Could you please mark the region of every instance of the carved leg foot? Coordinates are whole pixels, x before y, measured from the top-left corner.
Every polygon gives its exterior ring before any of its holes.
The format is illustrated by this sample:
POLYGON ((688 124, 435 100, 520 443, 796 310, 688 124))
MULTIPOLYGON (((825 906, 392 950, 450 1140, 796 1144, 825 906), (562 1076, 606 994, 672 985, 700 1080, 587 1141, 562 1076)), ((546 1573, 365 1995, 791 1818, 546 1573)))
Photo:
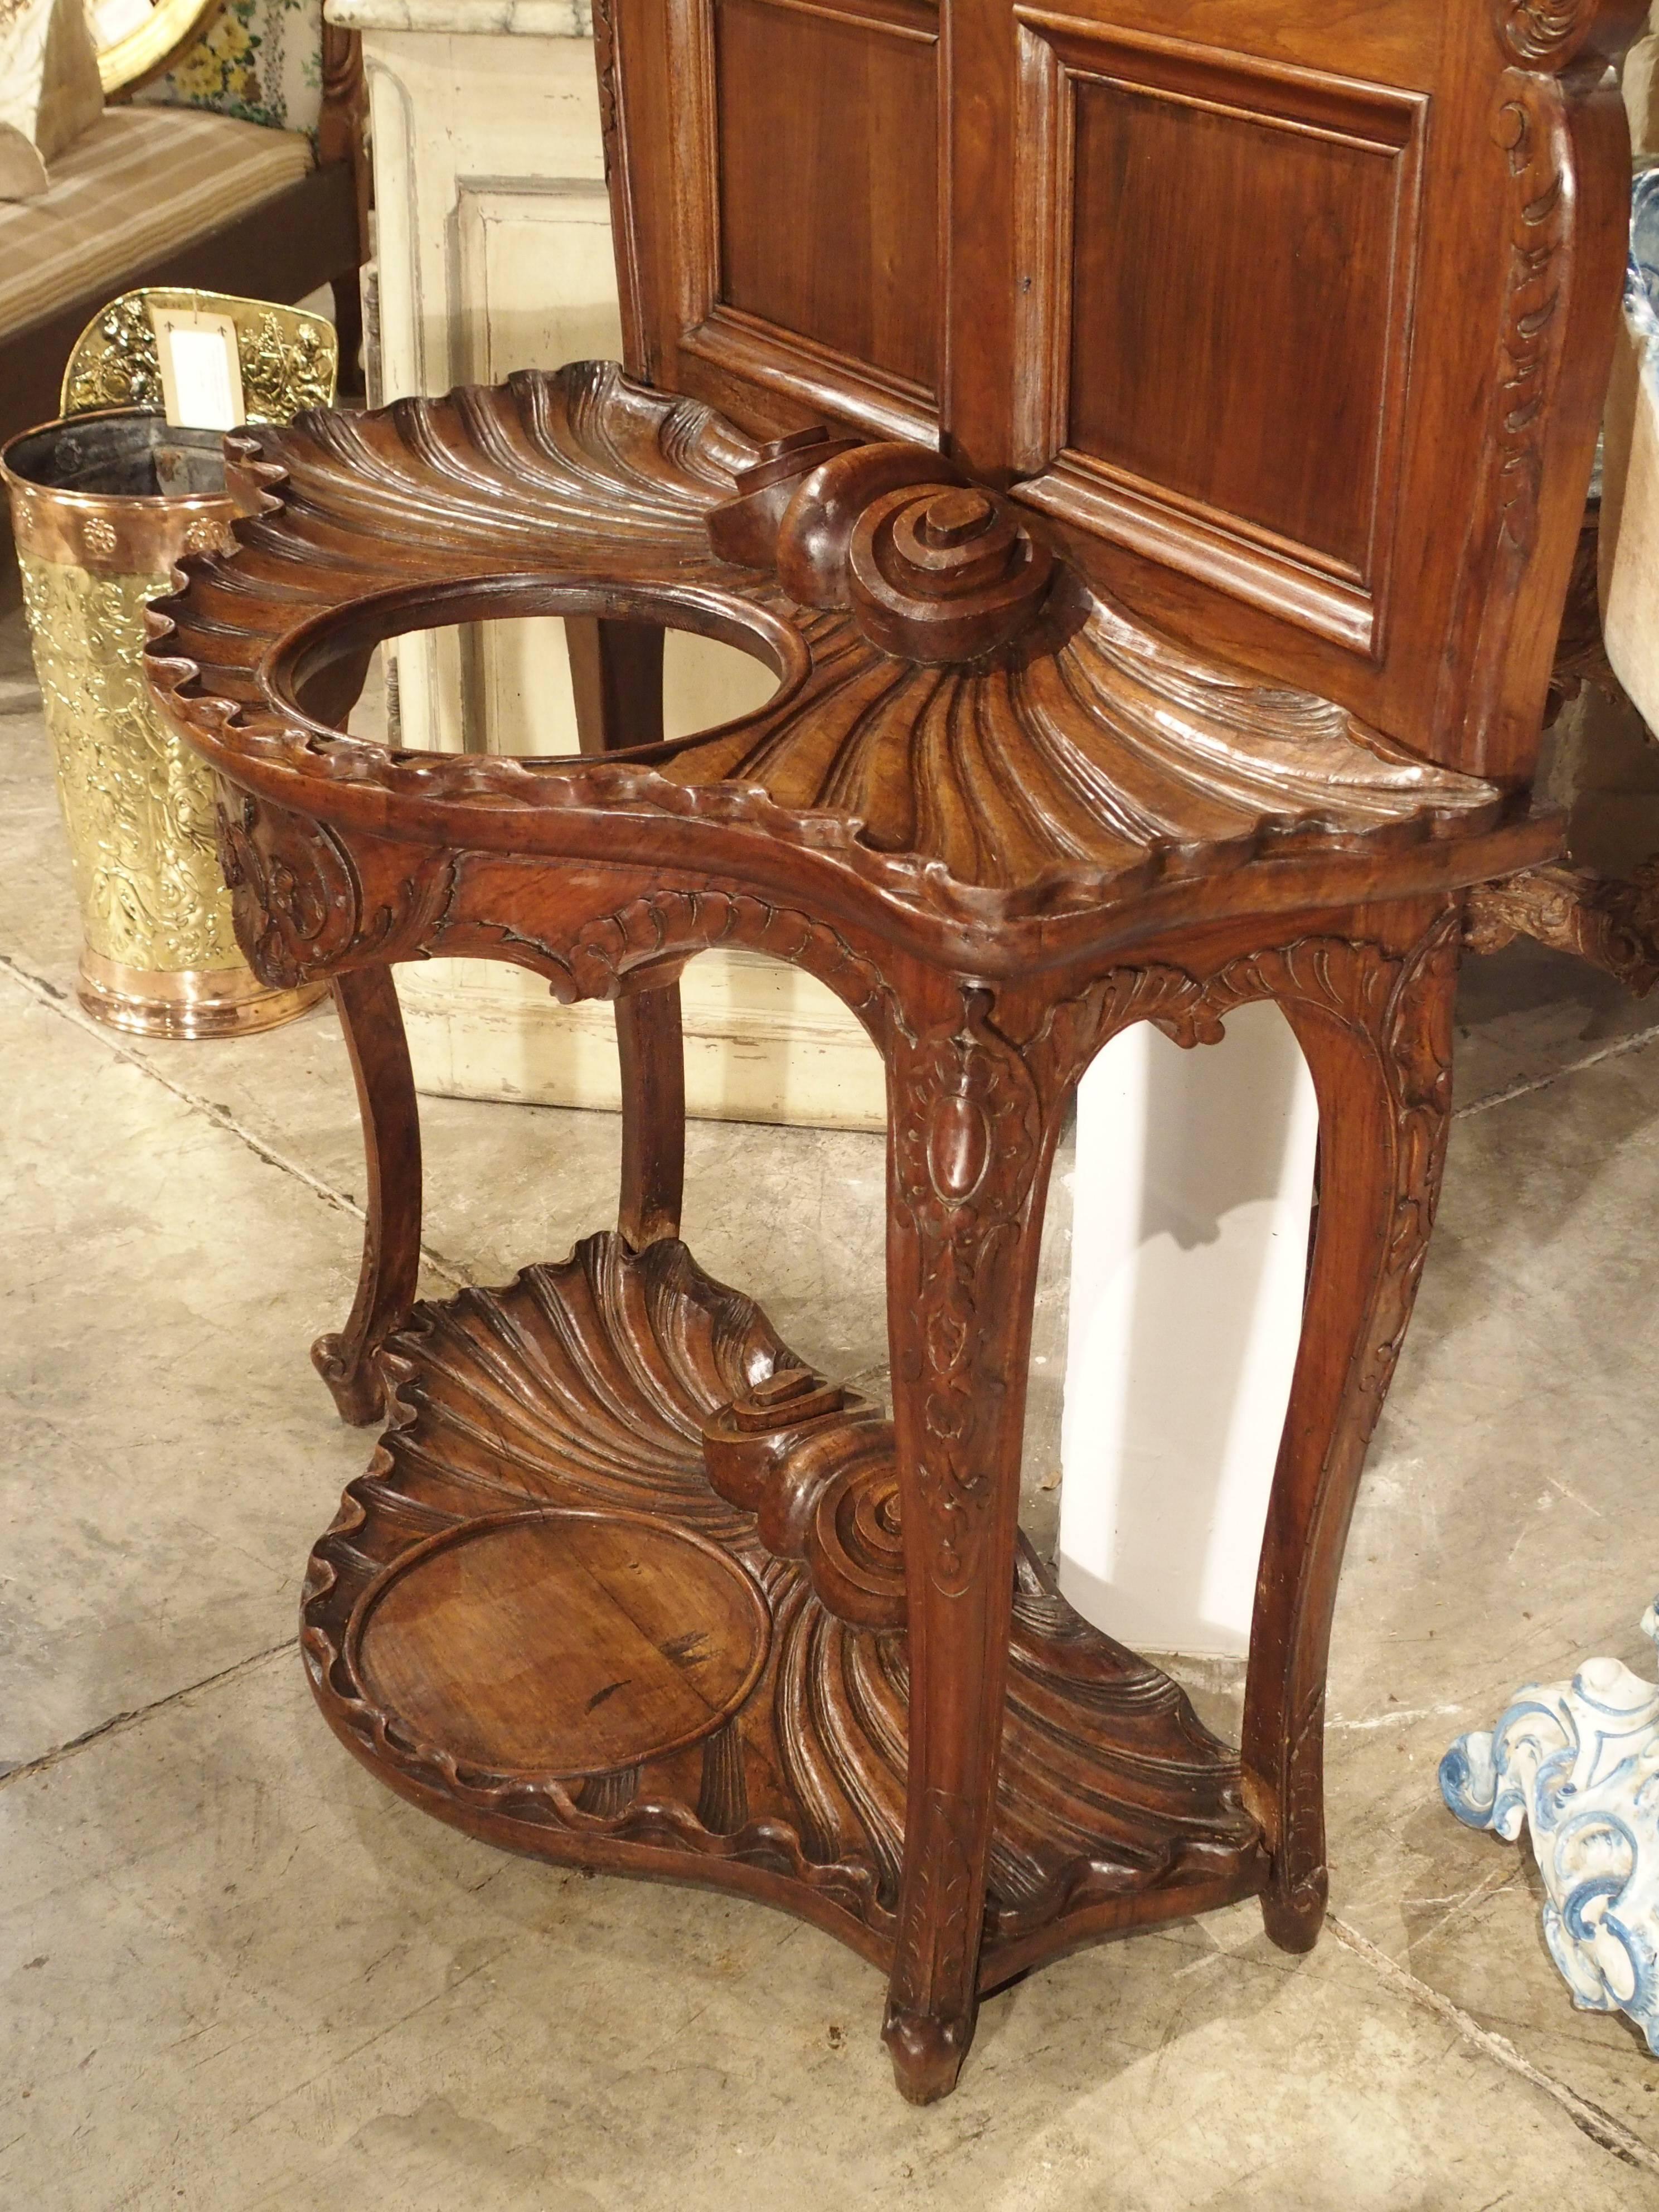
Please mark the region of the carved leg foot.
POLYGON ((973 2018, 947 2023, 929 2016, 898 2011, 890 1999, 882 2033, 892 2061, 896 2087, 908 2102, 922 2106, 942 2100, 954 2089, 975 2029, 973 2018))
POLYGON ((391 969, 383 967, 337 975, 333 988, 355 1077, 364 1134, 367 1179, 364 1251, 357 1294, 343 1330, 319 1338, 313 1348, 312 1359, 330 1389, 343 1419, 355 1425, 370 1425, 382 1417, 384 1399, 377 1356, 386 1339, 405 1319, 415 1298, 422 1219, 422 1164, 418 1110, 403 1023, 391 969))
POLYGON ((988 994, 968 987, 937 1000, 915 1043, 898 1042, 890 1090, 888 1304, 908 1624, 909 1746, 904 1858, 896 1947, 884 2030, 900 2092, 911 2102, 929 2103, 951 2090, 975 2031, 989 1843, 995 1804, 1007 1670, 1024 1409, 1041 1218, 1056 1120, 1017 1048, 992 1023, 988 994))
POLYGON ((1318 963, 1283 956, 1273 991, 1295 1029, 1313 1073, 1320 1109, 1320 1203, 1304 1328, 1265 1533, 1253 1624, 1243 1748, 1246 1800, 1267 1834, 1273 1869, 1261 1903, 1267 1935, 1284 1949, 1305 1952, 1318 1938, 1328 1895, 1323 1803, 1323 1725, 1329 1637, 1340 1566, 1364 1460, 1410 1319, 1437 1199, 1449 1111, 1453 1000, 1457 970, 1457 915, 1430 910, 1401 919, 1424 932, 1402 954, 1380 945, 1328 942, 1318 963))

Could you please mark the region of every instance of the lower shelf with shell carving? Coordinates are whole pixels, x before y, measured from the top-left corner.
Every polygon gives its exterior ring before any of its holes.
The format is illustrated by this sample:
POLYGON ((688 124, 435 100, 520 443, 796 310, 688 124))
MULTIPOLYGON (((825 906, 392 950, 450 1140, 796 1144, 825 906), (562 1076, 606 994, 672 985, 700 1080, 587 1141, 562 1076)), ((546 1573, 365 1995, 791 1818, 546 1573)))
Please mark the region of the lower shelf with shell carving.
MULTIPOLYGON (((372 1462, 313 1556, 302 1608, 306 1662, 322 1709, 349 1748, 405 1797, 488 1840, 564 1863, 734 1888, 797 1911, 884 1966, 891 1961, 903 1853, 908 1671, 892 1431, 876 1408, 806 1370, 750 1299, 709 1279, 678 1242, 634 1253, 617 1235, 599 1235, 561 1265, 529 1267, 507 1288, 420 1306, 386 1353, 392 1416, 372 1462)), ((1260 1829, 1242 1806, 1237 1759, 1204 1729, 1172 1680, 1085 1625, 1021 1549, 981 1978, 987 1989, 1076 1943, 1254 1893, 1266 1879, 1260 1829)))

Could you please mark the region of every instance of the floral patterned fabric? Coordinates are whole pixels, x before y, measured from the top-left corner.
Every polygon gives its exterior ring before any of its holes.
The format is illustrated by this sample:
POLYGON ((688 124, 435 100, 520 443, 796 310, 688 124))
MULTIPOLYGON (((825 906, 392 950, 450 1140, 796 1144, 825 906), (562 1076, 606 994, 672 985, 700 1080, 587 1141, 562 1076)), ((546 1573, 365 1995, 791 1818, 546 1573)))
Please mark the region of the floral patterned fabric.
POLYGON ((227 0, 206 33, 167 74, 141 89, 135 97, 140 102, 198 108, 316 138, 321 100, 321 0, 227 0))

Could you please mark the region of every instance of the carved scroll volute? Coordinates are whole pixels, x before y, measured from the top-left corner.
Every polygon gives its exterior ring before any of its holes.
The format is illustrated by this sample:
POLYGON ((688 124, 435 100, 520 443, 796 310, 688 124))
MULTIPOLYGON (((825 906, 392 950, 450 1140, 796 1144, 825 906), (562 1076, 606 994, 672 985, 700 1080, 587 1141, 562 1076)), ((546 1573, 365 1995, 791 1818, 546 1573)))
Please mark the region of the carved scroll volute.
POLYGON ((736 475, 737 496, 711 510, 707 525, 712 549, 720 557, 745 567, 769 568, 774 565, 781 518, 804 480, 830 458, 859 446, 855 437, 833 435, 825 426, 818 425, 795 432, 763 446, 757 464, 736 475))
POLYGON ((924 662, 965 660, 993 649, 1017 630, 1040 605, 1052 576, 1053 557, 1000 498, 976 488, 911 488, 887 495, 867 507, 853 534, 848 554, 850 601, 860 629, 872 643, 893 654, 924 662))
POLYGON ((1648 0, 1496 0, 1496 28, 1505 55, 1519 67, 1559 75, 1585 58, 1603 64, 1616 61, 1639 34, 1648 15, 1648 0))
POLYGON ((964 475, 951 461, 927 448, 901 441, 884 441, 856 447, 816 469, 800 483, 781 522, 775 556, 781 585, 799 605, 839 609, 848 605, 848 557, 852 539, 860 518, 872 501, 901 489, 963 485, 964 475))
POLYGON ((994 493, 969 483, 953 462, 926 447, 897 441, 861 445, 803 433, 766 451, 758 465, 738 478, 738 497, 714 511, 709 519, 710 542, 720 556, 756 567, 775 565, 781 586, 799 605, 849 611, 868 642, 894 657, 929 663, 960 662, 994 650, 1030 619, 1042 602, 1053 577, 1054 556, 1018 513, 994 493))

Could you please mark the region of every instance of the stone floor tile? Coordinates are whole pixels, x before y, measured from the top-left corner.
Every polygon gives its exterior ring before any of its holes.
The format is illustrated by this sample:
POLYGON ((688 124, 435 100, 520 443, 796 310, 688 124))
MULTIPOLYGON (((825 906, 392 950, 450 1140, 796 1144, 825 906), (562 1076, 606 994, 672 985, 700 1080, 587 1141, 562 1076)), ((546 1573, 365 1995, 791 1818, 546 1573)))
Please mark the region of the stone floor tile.
POLYGON ((9 1874, 0 1918, 0 2200, 50 2212, 169 2205, 196 2212, 283 2212, 339 2202, 360 2212, 588 2212, 749 2204, 981 2206, 1016 2212, 1328 2211, 1337 2204, 1407 2212, 1533 2203, 1540 2183, 1583 2212, 1659 2203, 1659 2172, 1624 2164, 1584 2135, 1555 2101, 1486 2057, 1334 1942, 1299 1962, 1271 1949, 1251 1906, 1068 1960, 990 2001, 957 2096, 921 2114, 897 2100, 878 2039, 879 1978, 832 1941, 757 1906, 698 1893, 568 1875, 489 1850, 407 1808, 355 1766, 320 1724, 291 1650, 263 1659, 0 1790, 0 1844, 9 1874))
POLYGON ((1455 1092, 1461 1106, 1473 1105, 1521 1086, 1546 1080, 1565 1068, 1659 1030, 1659 992, 1638 1000, 1621 983, 1571 957, 1520 939, 1498 954, 1466 960, 1460 981, 1455 1039, 1455 1092))
POLYGON ((1654 1252, 1647 1225, 1659 1216, 1659 1049, 1646 1047, 1455 1125, 1442 1213, 1413 1326, 1361 1492, 1334 1626, 1328 1752, 1334 1909, 1396 1960, 1659 2148, 1659 2069, 1623 2021, 1575 2012, 1538 1934, 1539 1883, 1528 1851, 1462 1828, 1440 1805, 1435 1771, 1449 1741, 1468 1729, 1490 1727, 1523 1682, 1559 1679, 1603 1651, 1651 1678, 1657 1662, 1637 1622, 1659 1582, 1659 1494, 1651 1480, 1659 1425, 1659 1360, 1654 1357, 1654 1252))
POLYGON ((305 1382, 307 1344, 349 1297, 347 1218, 182 1103, 86 1031, 0 975, 0 1057, 7 1066, 5 1271, 0 1280, 0 1522, 5 1528, 0 1762, 21 1762, 292 1635, 305 1555, 344 1482, 365 1463, 365 1443, 334 1423, 319 1384, 305 1382))
MULTIPOLYGON (((1492 1722, 1513 1689, 1605 1650, 1652 1671, 1635 1622, 1658 1579, 1652 1223, 1659 1189, 1659 1017, 1577 964, 1524 945, 1465 969, 1455 1125, 1440 1232, 1357 1516, 1335 1630, 1328 1741, 1334 1908, 1345 1923, 1473 2020, 1464 2034, 1336 1944, 1293 1963, 1267 1947, 1251 1907, 1066 1961, 992 2001, 959 2095, 927 2115, 899 2106, 874 2037, 878 1983, 830 1940, 735 1900, 556 1874, 493 1854, 413 1814, 350 1765, 309 1706, 289 1640, 303 1558, 372 1440, 339 1427, 304 1354, 349 1304, 361 1238, 362 1150, 343 1038, 328 1010, 266 1037, 199 1047, 118 1038, 72 1007, 77 935, 44 741, 14 619, 0 623, 0 1030, 9 1079, 0 1475, 1 1759, 46 1761, 2 1784, 0 2202, 44 2212, 119 2206, 482 2208, 763 2202, 1061 2208, 1496 2208, 1559 2192, 1588 2207, 1658 2203, 1659 2074, 1621 2021, 1575 2014, 1537 1936, 1536 1875, 1526 1854, 1462 1829, 1439 1805, 1434 1768, 1453 1735, 1492 1722), (1623 2164, 1470 2037, 1486 2029, 1651 2148, 1623 2164), (56 1759, 53 1747, 143 1708, 143 1717, 56 1759)), ((692 1126, 686 1228, 702 1263, 758 1297, 802 1354, 883 1391, 882 1142, 866 1135, 692 1126)), ((498 1281, 605 1221, 618 1152, 613 1117, 434 1099, 425 1103, 431 1277, 498 1281)), ((1028 1437, 1027 1525, 1052 1542, 1071 1208, 1061 1157, 1042 1272, 1028 1437)), ((1224 1671, 1205 1681, 1206 1712, 1233 1712, 1224 1671)))

